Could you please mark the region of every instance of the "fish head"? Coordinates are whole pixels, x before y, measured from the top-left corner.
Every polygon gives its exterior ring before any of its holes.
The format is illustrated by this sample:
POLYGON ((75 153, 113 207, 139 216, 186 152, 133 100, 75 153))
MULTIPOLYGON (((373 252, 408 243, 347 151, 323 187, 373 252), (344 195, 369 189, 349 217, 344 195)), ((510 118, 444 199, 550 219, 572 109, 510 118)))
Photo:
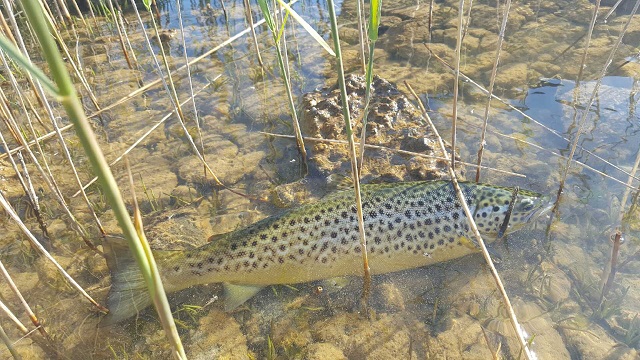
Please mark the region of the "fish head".
POLYGON ((474 214, 474 218, 481 234, 486 235, 492 238, 500 238, 505 235, 518 230, 537 219, 551 209, 552 205, 550 201, 550 197, 539 193, 527 190, 521 189, 516 193, 513 188, 508 188, 487 186, 478 193, 474 214))

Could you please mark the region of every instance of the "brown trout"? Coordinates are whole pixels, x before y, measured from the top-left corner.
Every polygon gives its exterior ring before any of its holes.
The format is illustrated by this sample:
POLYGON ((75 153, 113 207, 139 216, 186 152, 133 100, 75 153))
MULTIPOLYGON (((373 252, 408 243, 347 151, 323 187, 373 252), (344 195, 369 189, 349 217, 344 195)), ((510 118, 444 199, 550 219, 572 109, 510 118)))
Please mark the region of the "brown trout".
MULTIPOLYGON (((222 235, 210 243, 193 250, 177 251, 153 251, 166 291, 173 292, 195 285, 222 282, 225 289, 225 309, 230 310, 240 305, 267 285, 298 283, 362 273, 362 260, 353 190, 345 190, 327 196, 320 200, 259 221, 245 228, 222 235)), ((456 258, 479 251, 472 237, 466 217, 450 181, 432 181, 362 185, 362 202, 371 274, 380 274, 424 266, 456 258)), ((548 197, 521 189, 513 199, 514 189, 475 183, 460 183, 469 208, 486 243, 494 241, 500 232, 512 233, 548 210, 548 197), (510 204, 512 208, 508 222, 504 225, 510 204)), ((143 278, 127 246, 118 242, 109 241, 105 247, 113 284, 106 302, 110 311, 102 324, 111 324, 130 317, 151 304, 143 278)))

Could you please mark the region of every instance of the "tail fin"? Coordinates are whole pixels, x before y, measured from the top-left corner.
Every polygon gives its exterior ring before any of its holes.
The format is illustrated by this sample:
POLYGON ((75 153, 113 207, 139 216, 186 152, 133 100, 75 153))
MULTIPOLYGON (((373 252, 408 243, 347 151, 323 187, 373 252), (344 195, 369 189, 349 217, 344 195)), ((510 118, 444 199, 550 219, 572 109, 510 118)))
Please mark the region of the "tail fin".
POLYGON ((104 248, 109 269, 110 269, 112 285, 107 298, 107 306, 109 310, 109 314, 104 317, 100 323, 100 326, 106 326, 111 325, 128 318, 136 314, 150 305, 152 301, 142 274, 125 240, 112 237, 110 237, 104 241, 104 248))

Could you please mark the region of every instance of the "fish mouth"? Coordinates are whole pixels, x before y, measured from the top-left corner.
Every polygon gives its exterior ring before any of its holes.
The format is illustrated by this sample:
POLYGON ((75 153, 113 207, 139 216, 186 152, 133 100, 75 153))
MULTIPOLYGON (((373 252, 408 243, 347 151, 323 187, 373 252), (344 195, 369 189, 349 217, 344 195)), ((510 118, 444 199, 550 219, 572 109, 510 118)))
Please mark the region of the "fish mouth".
POLYGON ((526 217, 526 222, 534 221, 540 218, 550 212, 553 207, 555 202, 551 201, 551 197, 549 196, 545 196, 541 198, 540 197, 539 203, 544 204, 546 205, 542 206, 537 210, 533 212, 526 217))

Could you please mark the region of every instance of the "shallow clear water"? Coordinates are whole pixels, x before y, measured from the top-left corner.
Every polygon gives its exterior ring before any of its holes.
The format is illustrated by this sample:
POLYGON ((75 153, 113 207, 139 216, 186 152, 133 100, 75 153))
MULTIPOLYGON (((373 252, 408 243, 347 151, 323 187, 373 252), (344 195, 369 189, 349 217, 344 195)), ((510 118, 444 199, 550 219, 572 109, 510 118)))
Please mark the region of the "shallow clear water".
MULTIPOLYGON (((539 358, 637 358, 640 323, 636 318, 640 308, 637 210, 622 223, 625 241, 620 250, 621 267, 605 303, 599 307, 600 281, 612 250, 610 239, 621 210, 626 212, 634 198, 621 205, 626 183, 640 146, 640 124, 637 113, 638 63, 620 64, 635 51, 640 25, 635 18, 582 125, 582 119, 598 75, 627 15, 615 15, 597 27, 579 88, 575 84, 592 6, 586 1, 542 1, 513 4, 494 93, 533 120, 493 99, 483 164, 527 177, 483 170, 481 180, 499 185, 518 186, 555 196, 577 128, 583 128, 574 159, 591 168, 572 162, 560 205, 551 227, 547 218, 492 247, 501 258, 498 268, 525 331, 534 338, 532 348, 539 358)), ((439 265, 375 277, 371 305, 373 316, 368 320, 358 314, 361 279, 270 287, 231 314, 223 313, 220 285, 201 286, 169 296, 190 358, 446 358, 488 358, 498 347, 506 358, 518 358, 518 347, 482 256, 474 255, 439 265)), ((349 165, 338 163, 340 156, 321 158, 319 148, 309 142, 310 175, 303 179, 299 156, 292 140, 267 137, 258 131, 291 135, 290 116, 268 31, 262 26, 256 30, 267 71, 261 72, 250 37, 246 35, 191 67, 196 91, 221 74, 215 82, 196 97, 206 157, 223 183, 250 196, 246 199, 211 186, 175 117, 164 122, 129 155, 150 238, 155 247, 173 248, 204 244, 208 237, 247 225, 289 206, 316 199, 333 188, 326 175, 349 176, 349 165)), ((0 255, 29 302, 37 310, 65 358, 164 358, 170 352, 151 309, 137 318, 109 328, 96 328, 100 315, 41 260, 34 257, 10 224, 0 255)), ((376 52, 375 72, 405 91, 402 81, 408 81, 426 102, 435 123, 445 140, 450 137, 453 77, 426 49, 424 42, 451 63, 455 44, 456 1, 436 2, 431 42, 427 37, 428 2, 402 1, 383 5, 382 32, 376 52)), ((138 78, 147 83, 157 79, 134 14, 127 14, 127 29, 143 71, 128 70, 115 37, 104 26, 102 35, 82 43, 80 53, 100 103, 106 105, 136 89, 138 78)), ((171 109, 165 91, 158 87, 105 113, 99 133, 109 160, 114 159, 171 109)), ((105 262, 79 241, 49 195, 42 198, 55 242, 54 256, 99 302, 104 300, 110 283, 105 262)), ((217 3, 186 2, 182 8, 188 57, 197 57, 245 28, 242 1, 225 1, 227 19, 217 3)), ((463 43, 462 72, 487 87, 495 54, 496 34, 502 16, 494 2, 474 1, 471 21, 463 43)), ((295 97, 335 82, 332 59, 299 27, 287 32, 288 55, 295 97)), ((457 151, 463 161, 475 163, 486 98, 469 82, 461 85, 457 151)), ((360 72, 353 3, 338 4, 346 72, 360 72)), ((293 7, 329 41, 328 15, 325 2, 301 1, 293 7)), ((52 162, 66 197, 78 190, 63 160, 52 156, 52 162)), ((96 189, 90 187, 90 196, 107 231, 118 232, 115 222, 96 189)), ((184 64, 180 32, 165 44, 171 68, 184 64)), ((362 177, 374 182, 375 166, 404 164, 396 157, 370 151, 371 168, 362 177)), ((70 200, 72 210, 97 239, 97 230, 80 199, 70 200)), ((179 29, 174 3, 163 8, 159 24, 165 29, 179 29)), ((25 357, 46 356, 28 338, 15 344, 25 357)), ((174 75, 181 100, 189 95, 184 71, 174 75)), ((13 188, 13 201, 19 205, 20 191, 7 165, 6 185, 13 188)), ((401 165, 390 177, 401 180, 418 180, 401 165)), ((113 167, 122 186, 127 182, 121 164, 113 167)), ((73 153, 83 164, 80 147, 70 136, 73 153)), ((2 324, 13 340, 20 336, 7 321, 2 324)), ((6 288, 0 287, 7 304, 17 304, 6 288)), ((83 182, 91 178, 87 165, 80 165, 83 182)), ((200 146, 194 121, 186 127, 200 146)), ((473 180, 476 169, 465 168, 466 179, 473 180)), ((44 150, 58 154, 57 145, 51 143, 44 150)), ((23 208, 23 215, 36 230, 35 222, 23 208)), ((183 107, 193 121, 190 102, 183 107)))

